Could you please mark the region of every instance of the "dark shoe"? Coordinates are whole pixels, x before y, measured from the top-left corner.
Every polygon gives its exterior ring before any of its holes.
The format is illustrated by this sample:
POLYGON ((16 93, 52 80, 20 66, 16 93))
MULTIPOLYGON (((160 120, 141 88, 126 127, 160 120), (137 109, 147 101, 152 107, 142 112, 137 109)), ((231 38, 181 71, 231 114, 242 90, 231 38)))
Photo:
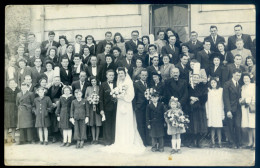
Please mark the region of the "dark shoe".
POLYGON ((234 143, 232 146, 231 144, 231 148, 236 149, 237 149, 237 147, 234 143))
POLYGON ((95 140, 93 140, 92 139, 91 144, 95 144, 95 140))
POLYGON ((42 141, 40 141, 40 144, 43 145, 45 143, 42 141))
POLYGON ((32 141, 28 141, 28 144, 32 144, 32 141))
POLYGON ((151 148, 152 153, 153 152, 156 152, 157 151, 156 148, 151 148))
POLYGON ((84 141, 81 141, 80 144, 80 148, 83 148, 84 144, 84 141))
POLYGON ((179 149, 178 148, 176 153, 181 154, 181 150, 179 149))
POLYGON ((210 148, 215 148, 215 144, 210 144, 210 148))
POLYGON ((63 147, 67 144, 63 142, 60 146, 61 147, 63 147))
POLYGON ((19 141, 15 144, 20 145, 24 144, 25 143, 19 141))
POLYGON ((56 138, 53 138, 52 143, 56 143, 57 139, 56 141, 56 138))
POLYGON ((222 144, 218 144, 218 147, 221 148, 223 147, 222 144))
POLYGON ((96 139, 94 143, 95 145, 99 144, 99 141, 97 140, 96 139))
POLYGON ((164 149, 159 149, 159 152, 164 152, 164 149))
POLYGON ((72 144, 70 143, 68 143, 67 142, 66 147, 68 147, 72 144))
POLYGON ((80 146, 80 141, 77 141, 76 148, 79 148, 80 146))
POLYGON ((16 142, 15 139, 12 139, 11 142, 14 143, 16 142))
POLYGON ((44 145, 48 145, 48 141, 46 141, 45 140, 44 145))
POLYGON ((173 154, 177 153, 176 152, 175 148, 174 150, 173 148, 170 153, 173 154))

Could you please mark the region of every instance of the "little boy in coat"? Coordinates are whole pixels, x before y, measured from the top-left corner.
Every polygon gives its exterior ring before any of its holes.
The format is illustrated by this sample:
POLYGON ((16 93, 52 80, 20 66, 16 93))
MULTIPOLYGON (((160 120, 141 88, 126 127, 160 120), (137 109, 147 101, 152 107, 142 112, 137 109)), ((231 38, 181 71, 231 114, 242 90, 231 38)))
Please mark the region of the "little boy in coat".
POLYGON ((162 103, 158 102, 159 98, 159 93, 155 92, 151 95, 151 99, 152 103, 148 104, 146 110, 146 123, 149 130, 150 128, 150 135, 152 139, 152 152, 158 151, 163 152, 164 150, 164 142, 163 138, 164 134, 164 128, 165 124, 164 119, 164 113, 166 110, 163 105, 162 103), (157 144, 158 142, 158 146, 157 144))
POLYGON ((71 104, 70 119, 70 120, 74 126, 74 139, 78 141, 77 142, 76 148, 83 148, 85 138, 86 139, 87 139, 86 134, 86 125, 84 124, 87 124, 89 120, 89 110, 88 104, 86 99, 82 99, 82 92, 80 89, 76 89, 75 92, 75 94, 76 100, 73 100, 71 104))

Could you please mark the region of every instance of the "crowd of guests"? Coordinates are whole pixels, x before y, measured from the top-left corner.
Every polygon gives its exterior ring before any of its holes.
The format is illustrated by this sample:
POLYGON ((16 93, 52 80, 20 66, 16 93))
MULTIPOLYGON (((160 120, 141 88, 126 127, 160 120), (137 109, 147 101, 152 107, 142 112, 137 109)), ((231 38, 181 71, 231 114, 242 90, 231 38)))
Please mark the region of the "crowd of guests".
MULTIPOLYGON (((226 124, 225 135, 232 148, 242 148, 241 128, 246 130, 249 142, 243 147, 255 149, 255 114, 254 110, 255 94, 255 38, 253 42, 250 35, 244 34, 241 25, 235 25, 234 29, 235 35, 229 37, 227 43, 222 36, 218 35, 218 30, 216 26, 210 26, 210 35, 201 42, 198 38, 198 32, 191 31, 190 40, 186 42, 181 42, 179 36, 173 29, 169 28, 165 31, 161 30, 157 31, 157 40, 150 44, 149 36, 139 37, 139 32, 135 30, 131 32, 131 40, 125 41, 120 33, 115 33, 113 39, 110 31, 105 33, 105 39, 97 43, 92 35, 87 35, 82 44, 82 35, 75 35, 75 43, 69 43, 65 35, 59 36, 59 42, 54 41, 55 33, 50 30, 47 40, 40 43, 35 41, 35 34, 31 33, 19 36, 19 44, 16 48, 17 55, 8 56, 8 62, 5 73, 6 86, 5 91, 5 118, 4 122, 5 134, 5 142, 7 143, 8 130, 11 129, 12 138, 11 142, 15 143, 15 130, 19 127, 20 135, 18 144, 28 143, 35 143, 38 139, 41 144, 48 144, 50 137, 53 143, 62 138, 62 146, 69 146, 72 142, 72 134, 77 143, 76 147, 83 147, 87 134, 86 128, 90 128, 92 140, 91 144, 98 144, 101 128, 107 121, 103 119, 107 109, 103 107, 103 103, 91 104, 88 98, 94 93, 101 95, 102 87, 101 83, 114 82, 117 78, 117 69, 124 66, 134 83, 135 95, 133 106, 136 115, 137 127, 145 146, 150 145, 152 136, 152 151, 163 151, 163 130, 158 128, 157 122, 164 122, 163 113, 170 109, 178 108, 185 114, 189 116, 190 122, 187 130, 172 128, 168 125, 168 135, 172 135, 172 143, 173 153, 180 150, 180 133, 185 138, 194 141, 187 146, 200 147, 200 141, 202 136, 210 131, 211 135, 211 147, 215 147, 215 133, 217 134, 218 142, 217 146, 222 147, 222 139, 223 124, 226 124), (148 101, 144 94, 147 88, 153 88, 158 92, 152 96, 152 100, 148 101), (178 98, 172 101, 172 96, 178 98)), ((110 132, 108 140, 104 139, 105 144, 109 145, 113 143, 114 134, 110 132)), ((109 129, 115 127, 110 124, 109 129)))

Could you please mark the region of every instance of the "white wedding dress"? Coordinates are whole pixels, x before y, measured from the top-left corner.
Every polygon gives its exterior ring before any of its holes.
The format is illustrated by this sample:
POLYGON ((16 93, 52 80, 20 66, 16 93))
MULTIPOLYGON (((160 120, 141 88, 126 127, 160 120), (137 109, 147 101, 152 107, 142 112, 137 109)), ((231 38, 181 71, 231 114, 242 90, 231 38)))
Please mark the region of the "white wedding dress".
POLYGON ((115 142, 115 143, 109 146, 102 148, 102 151, 113 153, 139 154, 142 154, 145 150, 142 140, 137 129, 136 117, 133 111, 132 102, 134 98, 134 90, 133 83, 128 74, 127 75, 124 81, 117 80, 117 87, 122 87, 123 85, 127 88, 125 93, 123 97, 118 99, 116 118, 115 142))

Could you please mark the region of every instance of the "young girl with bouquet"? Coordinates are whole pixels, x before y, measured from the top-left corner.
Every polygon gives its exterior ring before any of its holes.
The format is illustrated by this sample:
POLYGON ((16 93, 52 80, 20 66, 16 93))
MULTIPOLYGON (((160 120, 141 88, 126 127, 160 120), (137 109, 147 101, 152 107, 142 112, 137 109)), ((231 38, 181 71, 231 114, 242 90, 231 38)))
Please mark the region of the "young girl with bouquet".
POLYGON ((172 141, 171 139, 172 145, 172 149, 171 154, 178 153, 180 153, 181 139, 180 134, 184 133, 186 132, 185 127, 187 127, 187 123, 189 123, 189 119, 184 114, 181 108, 181 106, 177 98, 171 97, 169 104, 170 109, 164 113, 166 114, 164 115, 167 125, 167 133, 168 135, 172 135, 172 141))

